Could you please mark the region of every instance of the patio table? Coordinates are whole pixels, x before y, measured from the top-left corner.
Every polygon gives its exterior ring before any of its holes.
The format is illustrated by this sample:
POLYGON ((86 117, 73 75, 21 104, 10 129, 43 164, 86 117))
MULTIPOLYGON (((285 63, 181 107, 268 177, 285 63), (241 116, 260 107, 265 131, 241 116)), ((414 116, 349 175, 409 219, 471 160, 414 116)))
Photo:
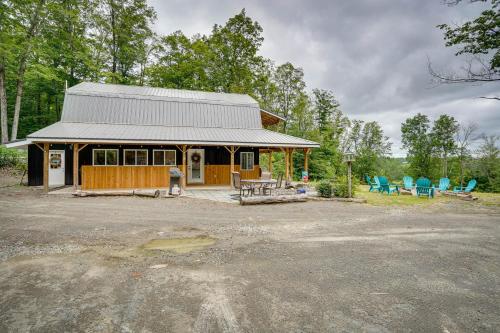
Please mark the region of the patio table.
POLYGON ((258 188, 259 189, 259 193, 260 195, 260 190, 263 186, 268 185, 272 185, 277 184, 277 180, 273 179, 244 179, 246 180, 241 180, 241 183, 244 183, 252 185, 254 188, 258 188))

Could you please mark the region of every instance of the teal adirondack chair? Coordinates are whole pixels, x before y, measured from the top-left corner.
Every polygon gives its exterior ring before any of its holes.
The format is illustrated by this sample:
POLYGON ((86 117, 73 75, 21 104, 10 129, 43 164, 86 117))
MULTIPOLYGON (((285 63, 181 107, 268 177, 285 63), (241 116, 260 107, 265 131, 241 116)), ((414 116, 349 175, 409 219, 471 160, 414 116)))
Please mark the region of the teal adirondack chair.
POLYGON ((437 189, 440 191, 447 191, 450 186, 450 180, 447 178, 441 178, 439 182, 439 185, 437 189))
POLYGON ((414 186, 413 182, 413 178, 410 176, 404 176, 403 179, 403 188, 406 190, 412 190, 414 186))
POLYGON ((370 177, 367 175, 365 175, 365 180, 368 185, 370 185, 369 193, 370 192, 371 192, 379 189, 379 185, 375 182, 372 182, 370 177))
POLYGON ((376 190, 379 192, 381 192, 381 184, 378 176, 374 176, 374 177, 375 184, 373 188, 374 192, 376 190))
POLYGON ((477 183, 478 182, 474 179, 473 179, 469 181, 466 187, 456 186, 454 188, 453 192, 456 193, 468 193, 472 192, 475 187, 477 183))
POLYGON ((433 198, 434 196, 434 187, 432 187, 431 181, 424 177, 422 177, 417 180, 416 185, 416 193, 417 197, 422 196, 426 196, 429 198, 433 198))
POLYGON ((378 177, 378 178, 380 182, 380 192, 387 192, 388 194, 392 194, 393 192, 397 192, 399 196, 400 193, 399 188, 399 186, 395 184, 390 184, 387 178, 382 176, 380 177, 378 177))

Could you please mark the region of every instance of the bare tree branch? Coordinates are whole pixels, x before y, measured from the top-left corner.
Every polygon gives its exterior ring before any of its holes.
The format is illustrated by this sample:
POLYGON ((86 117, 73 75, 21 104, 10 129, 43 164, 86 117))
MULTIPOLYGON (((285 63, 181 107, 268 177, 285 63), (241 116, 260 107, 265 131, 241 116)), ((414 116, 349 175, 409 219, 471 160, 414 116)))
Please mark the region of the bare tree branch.
POLYGON ((480 96, 482 97, 477 97, 483 99, 498 100, 500 101, 500 97, 490 97, 480 96))
POLYGON ((462 74, 436 72, 433 67, 429 58, 428 61, 428 70, 433 78, 434 83, 441 84, 471 83, 480 83, 500 81, 500 72, 493 69, 490 69, 480 57, 475 56, 475 57, 470 58, 466 61, 466 65, 462 67, 462 74))

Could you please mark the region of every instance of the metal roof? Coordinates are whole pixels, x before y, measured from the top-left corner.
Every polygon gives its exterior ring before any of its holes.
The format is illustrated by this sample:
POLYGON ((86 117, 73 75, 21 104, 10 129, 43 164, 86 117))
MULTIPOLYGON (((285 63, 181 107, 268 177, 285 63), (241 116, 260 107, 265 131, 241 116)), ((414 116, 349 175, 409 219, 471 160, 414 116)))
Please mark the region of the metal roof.
POLYGON ((157 88, 93 83, 81 83, 66 90, 61 121, 29 135, 28 139, 35 141, 72 142, 136 142, 188 144, 218 144, 255 146, 318 147, 317 143, 263 129, 260 109, 257 101, 246 95, 157 88))
POLYGON ((65 97, 61 122, 72 122, 149 125, 209 127, 232 128, 262 128, 259 104, 248 95, 204 92, 120 85, 113 85, 94 83, 81 83, 67 90, 65 97))
POLYGON ((227 145, 269 147, 302 147, 306 148, 319 147, 318 143, 264 129, 215 128, 168 126, 138 125, 108 124, 58 122, 27 136, 30 141, 37 142, 49 141, 54 142, 74 142, 87 143, 94 142, 104 143, 108 142, 121 143, 180 144, 227 145))

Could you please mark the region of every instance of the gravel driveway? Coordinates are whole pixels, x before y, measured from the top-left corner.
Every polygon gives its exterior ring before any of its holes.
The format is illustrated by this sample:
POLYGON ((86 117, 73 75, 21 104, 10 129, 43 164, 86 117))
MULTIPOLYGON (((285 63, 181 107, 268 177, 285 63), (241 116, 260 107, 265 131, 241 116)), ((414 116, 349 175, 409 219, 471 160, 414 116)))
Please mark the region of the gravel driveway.
POLYGON ((329 202, 313 202, 267 206, 240 206, 187 198, 169 199, 149 199, 130 197, 108 198, 72 198, 42 195, 39 190, 13 187, 0 189, 0 332, 377 332, 500 332, 500 208, 465 202, 400 208, 329 202))

